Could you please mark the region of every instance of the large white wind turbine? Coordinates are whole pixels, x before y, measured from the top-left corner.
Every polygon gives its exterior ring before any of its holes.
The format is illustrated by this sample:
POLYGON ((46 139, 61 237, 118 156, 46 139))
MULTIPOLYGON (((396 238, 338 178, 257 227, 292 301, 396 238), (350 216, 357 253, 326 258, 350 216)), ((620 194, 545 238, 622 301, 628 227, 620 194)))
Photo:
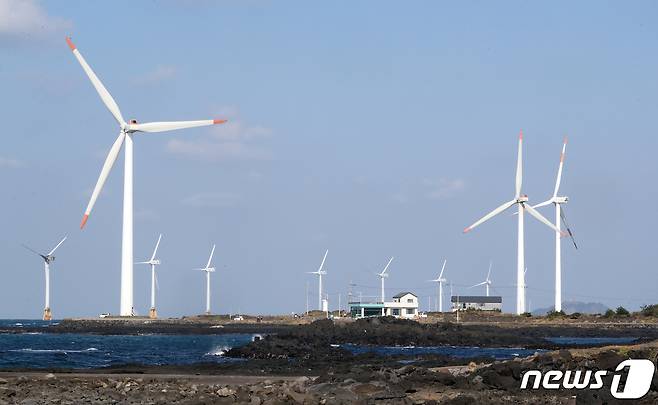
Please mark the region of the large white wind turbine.
POLYGON ((155 268, 156 266, 161 264, 159 259, 155 258, 161 239, 162 235, 160 234, 154 249, 152 256, 148 261, 140 262, 135 264, 146 264, 150 265, 151 269, 151 306, 149 312, 149 317, 153 319, 157 318, 157 313, 155 305, 155 291, 157 279, 155 268))
POLYGON ((486 297, 490 296, 490 292, 489 292, 492 282, 490 278, 491 270, 492 266, 492 262, 490 261, 489 269, 487 275, 486 279, 482 282, 474 285, 468 288, 473 288, 478 286, 485 285, 486 289, 486 297))
POLYGON ((323 268, 328 252, 328 248, 325 253, 321 263, 317 271, 313 272, 306 272, 309 274, 313 274, 318 275, 319 288, 318 293, 318 310, 321 311, 323 310, 322 305, 322 276, 327 274, 327 273, 323 268))
POLYGON ((521 194, 522 180, 522 151, 523 133, 520 132, 518 143, 515 189, 515 195, 513 200, 504 203, 468 227, 464 229, 464 233, 468 232, 474 228, 509 208, 516 205, 518 209, 518 232, 517 255, 517 298, 516 313, 520 315, 525 312, 524 281, 523 272, 525 267, 524 252, 524 215, 525 211, 552 229, 560 234, 560 230, 527 203, 528 199, 527 195, 521 194))
POLYGON ((387 272, 387 270, 392 261, 393 261, 394 257, 391 257, 381 273, 377 273, 377 274, 381 281, 381 302, 384 303, 385 299, 385 280, 389 275, 387 272))
POLYGON ((42 254, 27 246, 22 245, 27 249, 41 257, 44 261, 45 281, 45 303, 43 315, 43 320, 48 320, 48 321, 52 319, 52 314, 50 306, 50 263, 54 262, 55 258, 54 253, 67 238, 66 235, 50 252, 46 254, 42 254))
POLYGON ((207 264, 204 268, 197 268, 193 270, 197 270, 206 272, 206 307, 205 314, 210 316, 210 273, 215 272, 215 268, 210 266, 214 253, 215 249, 215 245, 214 243, 207 264))
POLYGON ((134 119, 125 121, 116 102, 87 63, 68 36, 65 40, 92 83, 103 102, 120 126, 120 131, 107 156, 80 225, 81 229, 84 227, 107 178, 115 162, 124 143, 124 180, 123 213, 122 253, 121 270, 121 293, 120 316, 130 316, 134 314, 133 301, 133 149, 133 134, 140 132, 159 132, 225 123, 227 120, 207 120, 139 123, 134 119))
MULTIPOLYGON (((561 154, 553 196, 548 200, 534 206, 536 208, 552 204, 555 206, 555 226, 560 230, 562 221, 576 249, 578 248, 573 236, 573 233, 568 225, 562 205, 568 202, 568 196, 558 196, 561 181, 566 149, 567 139, 565 136, 561 154)), ((562 311, 561 285, 561 241, 560 234, 556 234, 555 241, 555 311, 562 311)))
POLYGON ((443 312, 443 306, 442 302, 443 298, 443 284, 447 282, 447 279, 443 277, 443 274, 446 266, 447 260, 445 258, 439 275, 437 279, 429 280, 431 282, 437 282, 438 284, 438 295, 437 299, 439 307, 438 310, 439 312, 443 312))

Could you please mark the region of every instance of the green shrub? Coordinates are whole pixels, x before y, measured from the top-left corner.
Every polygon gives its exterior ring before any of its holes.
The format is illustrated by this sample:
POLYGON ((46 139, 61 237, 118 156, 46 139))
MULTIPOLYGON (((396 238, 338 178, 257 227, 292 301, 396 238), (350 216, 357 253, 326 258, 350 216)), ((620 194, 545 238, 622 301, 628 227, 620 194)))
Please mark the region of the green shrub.
POLYGON ((523 317, 528 317, 526 318, 532 317, 532 314, 529 312, 525 312, 520 315, 523 317))
POLYGON ((611 318, 615 316, 616 314, 614 310, 610 309, 608 309, 603 316, 606 318, 611 318))
POLYGON ((547 317, 550 319, 557 318, 561 318, 566 317, 566 313, 563 311, 556 311, 552 310, 554 311, 550 311, 547 313, 547 317))
POLYGON ((582 314, 578 312, 575 312, 573 313, 569 316, 571 319, 579 319, 582 315, 582 314))
POLYGON ((616 310, 616 315, 621 316, 626 316, 630 315, 629 311, 622 306, 619 306, 616 310))
POLYGON ((641 307, 641 309, 640 313, 645 316, 647 316, 658 317, 658 304, 654 304, 652 305, 645 305, 641 307))

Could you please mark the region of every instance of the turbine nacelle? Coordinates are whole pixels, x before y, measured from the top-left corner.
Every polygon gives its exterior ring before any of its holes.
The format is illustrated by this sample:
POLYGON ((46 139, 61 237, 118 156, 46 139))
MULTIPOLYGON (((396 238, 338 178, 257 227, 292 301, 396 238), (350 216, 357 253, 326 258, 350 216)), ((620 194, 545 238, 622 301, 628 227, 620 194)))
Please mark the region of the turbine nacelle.
POLYGON ((524 203, 528 201, 529 200, 527 195, 523 195, 519 197, 516 200, 517 203, 524 203))
POLYGON ((559 204, 563 204, 568 202, 569 198, 566 196, 562 196, 560 197, 554 197, 553 199, 553 203, 559 204))

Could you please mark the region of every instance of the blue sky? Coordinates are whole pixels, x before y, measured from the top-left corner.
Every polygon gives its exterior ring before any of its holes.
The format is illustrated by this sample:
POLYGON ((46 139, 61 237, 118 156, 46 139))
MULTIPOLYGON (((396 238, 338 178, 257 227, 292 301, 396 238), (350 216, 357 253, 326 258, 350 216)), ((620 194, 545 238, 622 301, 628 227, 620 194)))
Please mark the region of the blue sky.
MULTIPOLYGON (((306 282, 310 283, 310 304, 316 304, 317 279, 303 273, 315 270, 328 248, 326 288, 335 307, 340 293, 344 303, 350 279, 364 296, 378 295, 376 272, 394 255, 386 290, 389 296, 403 289, 417 292, 424 308, 436 287, 424 280, 435 278, 444 258, 448 260, 446 275, 460 294, 479 292, 463 287, 482 281, 492 259, 494 292, 504 295, 504 310, 513 311, 516 261, 516 221, 504 214, 465 236, 462 229, 513 195, 517 133, 525 130, 524 190, 533 202, 544 201, 552 192, 563 135, 569 136, 562 192, 571 198, 566 210, 581 250, 563 244, 564 299, 633 307, 656 302, 656 202, 658 77, 658 29, 653 22, 657 6, 652 2, 555 2, 548 4, 521 2, 336 2, 328 3, 249 1, 71 2, 9 0, 0 5, 0 59, 4 144, 0 154, 0 181, 4 184, 2 204, 0 318, 41 316, 44 276, 41 262, 20 246, 21 242, 45 251, 68 233, 53 268, 52 308, 56 317, 118 312, 123 158, 119 158, 84 232, 77 227, 105 156, 118 130, 63 40, 69 34, 119 104, 124 115, 141 121, 229 118, 229 125, 135 137, 135 260, 148 259, 159 232, 163 233, 157 302, 161 316, 202 313, 204 306, 204 277, 190 269, 204 264, 212 244, 217 243, 212 306, 214 312, 283 313, 304 311, 306 282)), ((554 234, 532 218, 526 220, 527 295, 533 308, 552 304, 554 234)), ((139 313, 148 313, 149 279, 147 268, 135 267, 135 304, 139 313)))

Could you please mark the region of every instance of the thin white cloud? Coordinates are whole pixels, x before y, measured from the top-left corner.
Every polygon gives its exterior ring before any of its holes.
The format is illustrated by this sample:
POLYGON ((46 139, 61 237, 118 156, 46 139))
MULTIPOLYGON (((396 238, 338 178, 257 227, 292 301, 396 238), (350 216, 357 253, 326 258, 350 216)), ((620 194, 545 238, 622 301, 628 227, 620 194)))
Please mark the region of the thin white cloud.
POLYGON ((427 197, 434 200, 443 200, 453 198, 465 189, 465 182, 461 179, 454 179, 441 178, 437 179, 424 179, 423 184, 428 187, 427 197))
POLYGON ((241 196, 235 193, 227 192, 202 192, 187 197, 182 200, 182 204, 197 208, 204 207, 227 207, 237 205, 241 200, 241 196))
POLYGON ((0 157, 0 168, 9 168, 13 169, 25 167, 25 163, 24 162, 17 159, 4 157, 0 157))
POLYGON ((216 117, 228 119, 227 123, 215 126, 209 135, 198 139, 173 139, 168 142, 166 148, 169 152, 184 157, 216 161, 233 160, 262 160, 271 158, 271 153, 258 142, 273 135, 269 128, 257 125, 247 125, 241 120, 237 109, 229 107, 221 110, 216 117))
POLYGON ((169 65, 158 65, 151 71, 134 79, 134 82, 139 85, 152 85, 159 84, 163 82, 176 76, 177 71, 176 67, 169 65))
POLYGON ((68 30, 72 27, 72 23, 68 20, 58 17, 49 15, 37 1, 33 0, 2 0, 0 3, 0 39, 17 39, 21 40, 44 39, 52 36, 52 34, 68 30))

